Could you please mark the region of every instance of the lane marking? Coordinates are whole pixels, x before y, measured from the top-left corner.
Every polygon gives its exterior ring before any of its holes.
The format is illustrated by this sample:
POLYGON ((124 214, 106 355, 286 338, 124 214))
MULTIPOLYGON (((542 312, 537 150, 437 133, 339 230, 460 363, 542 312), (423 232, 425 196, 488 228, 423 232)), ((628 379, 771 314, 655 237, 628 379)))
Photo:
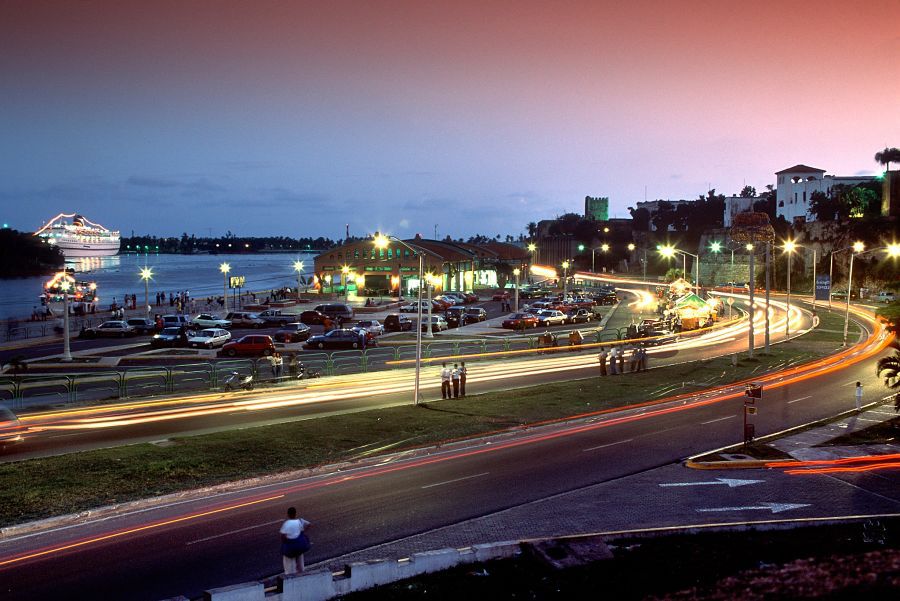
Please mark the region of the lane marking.
POLYGON ((238 533, 262 527, 266 527, 281 523, 284 520, 276 520, 231 531, 187 542, 184 546, 189 546, 195 544, 208 541, 238 533))
POLYGON ((487 472, 483 473, 477 474, 463 477, 455 479, 427 485, 421 486, 421 489, 426 489, 467 480, 476 478, 490 474, 487 472))
POLYGON ((733 416, 728 416, 711 420, 703 422, 701 422, 701 425, 705 425, 717 422, 735 418, 735 416, 731 415, 733 416))
POLYGON ((806 400, 807 399, 812 398, 812 394, 808 396, 800 397, 796 399, 789 401, 788 400, 788 404, 792 404, 798 402, 802 400, 806 400))
POLYGON ((627 439, 625 440, 619 441, 602 445, 586 448, 582 450, 584 452, 591 451, 608 447, 621 444, 632 442, 633 439, 627 439))

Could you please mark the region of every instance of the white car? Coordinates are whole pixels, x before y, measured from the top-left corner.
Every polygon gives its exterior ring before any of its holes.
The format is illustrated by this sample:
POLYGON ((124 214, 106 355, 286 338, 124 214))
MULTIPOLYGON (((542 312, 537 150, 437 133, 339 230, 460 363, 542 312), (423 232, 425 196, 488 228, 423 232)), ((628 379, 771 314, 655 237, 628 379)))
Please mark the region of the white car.
MULTIPOLYGON (((442 316, 436 315, 431 315, 432 332, 439 332, 447 330, 449 327, 447 322, 442 316)), ((422 331, 425 332, 428 330, 428 315, 423 315, 422 331)))
POLYGON ((232 338, 231 333, 227 330, 219 328, 207 328, 198 332, 194 335, 188 338, 188 342, 189 346, 197 348, 214 348, 222 346, 232 338))
POLYGON ((219 316, 212 314, 199 314, 192 319, 191 323, 196 326, 203 328, 230 328, 232 324, 229 320, 220 318, 219 316))
POLYGON ((562 325, 566 323, 567 317, 565 314, 558 310, 552 310, 546 309, 540 311, 537 315, 539 327, 558 325, 562 325))
POLYGON ((370 319, 358 320, 355 328, 363 329, 372 334, 377 336, 384 333, 384 326, 378 320, 370 319))
MULTIPOLYGON (((399 309, 400 312, 414 313, 418 312, 418 306, 416 302, 414 302, 401 306, 399 309)), ((421 305, 423 313, 427 313, 428 307, 428 301, 423 300, 421 305)))

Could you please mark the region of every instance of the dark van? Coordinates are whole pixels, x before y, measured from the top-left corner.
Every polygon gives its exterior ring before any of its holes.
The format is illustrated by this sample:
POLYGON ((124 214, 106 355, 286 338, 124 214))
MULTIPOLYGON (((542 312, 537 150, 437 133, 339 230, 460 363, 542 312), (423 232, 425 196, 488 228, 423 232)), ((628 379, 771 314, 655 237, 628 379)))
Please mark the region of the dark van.
POLYGON ((339 317, 345 321, 353 319, 354 315, 354 311, 349 305, 341 303, 329 303, 316 306, 315 310, 324 314, 335 320, 339 317))

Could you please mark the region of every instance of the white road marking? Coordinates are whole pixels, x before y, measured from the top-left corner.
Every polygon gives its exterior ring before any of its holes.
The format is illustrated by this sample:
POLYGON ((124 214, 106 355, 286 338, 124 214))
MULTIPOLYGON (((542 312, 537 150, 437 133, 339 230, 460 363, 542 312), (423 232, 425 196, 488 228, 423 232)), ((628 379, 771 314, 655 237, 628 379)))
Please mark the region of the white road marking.
POLYGON ((728 416, 720 418, 719 418, 703 422, 701 422, 701 425, 705 425, 734 418, 736 416, 728 416))
POLYGON ((283 520, 277 520, 239 529, 195 540, 185 543, 186 546, 208 541, 238 533, 262 527, 266 527, 283 522, 283 520))
POLYGON ((758 506, 725 507, 711 508, 703 508, 695 510, 698 512, 730 512, 737 511, 760 510, 768 510, 773 513, 780 513, 786 511, 810 506, 810 504, 771 503, 763 503, 758 506))
POLYGON ((606 444, 588 448, 581 450, 584 452, 595 450, 612 446, 627 443, 632 441, 634 439, 629 439, 606 444))
POLYGON ((788 404, 790 404, 798 402, 802 400, 808 399, 813 397, 811 395, 802 397, 789 401, 788 400, 788 404))
POLYGON ((717 478, 716 481, 690 482, 670 483, 662 483, 658 485, 661 487, 684 487, 697 486, 720 485, 726 485, 731 488, 765 482, 762 480, 747 480, 737 479, 717 478))
POLYGON ((421 486, 421 489, 426 489, 430 488, 458 482, 470 479, 472 479, 487 475, 490 473, 488 472, 482 473, 441 482, 427 485, 421 486))

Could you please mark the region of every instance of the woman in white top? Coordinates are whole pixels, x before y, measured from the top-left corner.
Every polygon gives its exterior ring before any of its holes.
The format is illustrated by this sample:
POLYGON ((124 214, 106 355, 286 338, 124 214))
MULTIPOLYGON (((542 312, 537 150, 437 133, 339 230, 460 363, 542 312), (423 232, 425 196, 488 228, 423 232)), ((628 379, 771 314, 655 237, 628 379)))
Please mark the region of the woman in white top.
POLYGON ((297 517, 297 513, 295 507, 290 507, 287 511, 288 518, 283 524, 280 530, 282 545, 283 565, 285 574, 295 574, 304 570, 304 555, 305 551, 298 551, 296 547, 297 541, 303 531, 311 525, 309 521, 297 517))

